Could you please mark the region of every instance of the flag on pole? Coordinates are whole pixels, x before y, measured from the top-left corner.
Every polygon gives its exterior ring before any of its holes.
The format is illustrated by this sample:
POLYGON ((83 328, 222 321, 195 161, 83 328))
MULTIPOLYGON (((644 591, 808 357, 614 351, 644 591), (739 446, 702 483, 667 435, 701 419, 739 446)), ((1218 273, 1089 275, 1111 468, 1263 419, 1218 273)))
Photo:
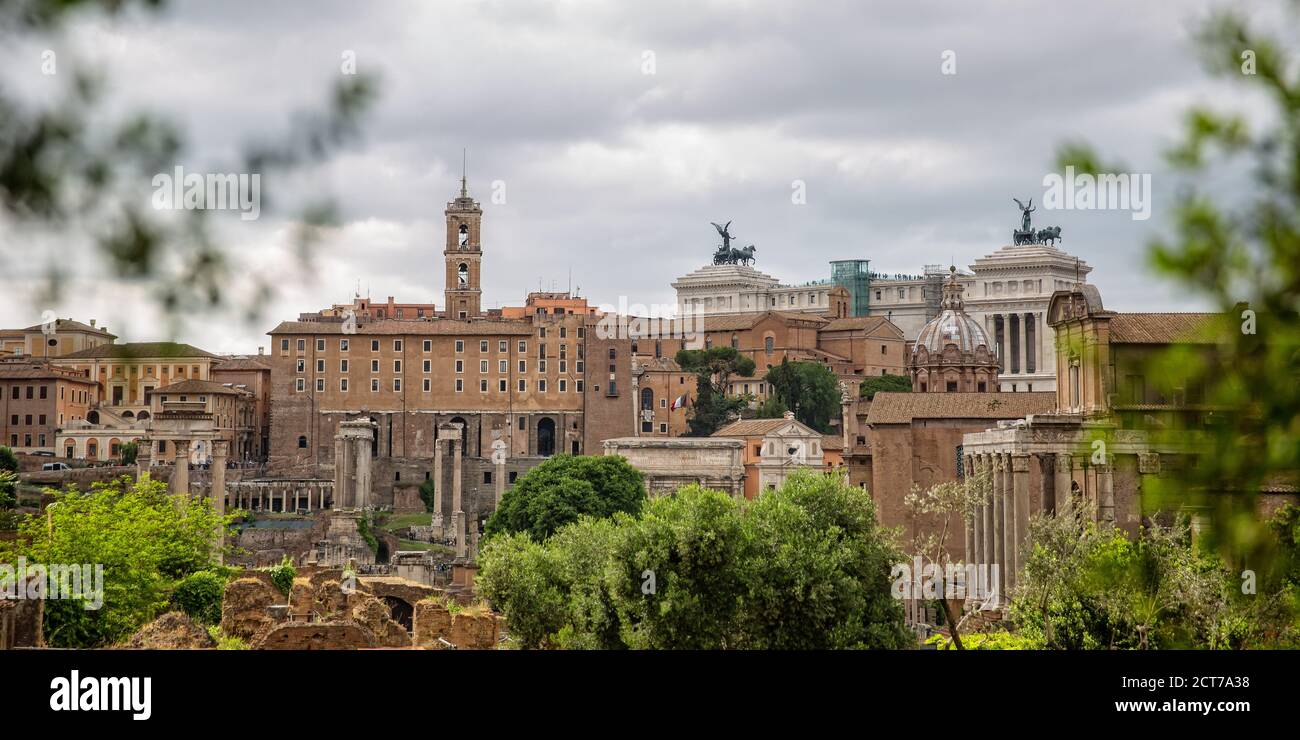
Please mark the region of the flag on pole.
POLYGON ((675 399, 672 404, 671 409, 674 410, 685 407, 686 406, 687 400, 687 394, 683 394, 675 399))

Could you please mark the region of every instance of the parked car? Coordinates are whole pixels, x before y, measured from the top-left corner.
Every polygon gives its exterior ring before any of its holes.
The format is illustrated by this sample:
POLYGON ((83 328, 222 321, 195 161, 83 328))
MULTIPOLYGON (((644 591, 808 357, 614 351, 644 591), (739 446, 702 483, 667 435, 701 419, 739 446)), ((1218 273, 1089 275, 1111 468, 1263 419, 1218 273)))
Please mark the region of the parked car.
POLYGON ((71 470, 70 466, 63 462, 52 462, 46 463, 42 466, 42 471, 56 471, 71 470))

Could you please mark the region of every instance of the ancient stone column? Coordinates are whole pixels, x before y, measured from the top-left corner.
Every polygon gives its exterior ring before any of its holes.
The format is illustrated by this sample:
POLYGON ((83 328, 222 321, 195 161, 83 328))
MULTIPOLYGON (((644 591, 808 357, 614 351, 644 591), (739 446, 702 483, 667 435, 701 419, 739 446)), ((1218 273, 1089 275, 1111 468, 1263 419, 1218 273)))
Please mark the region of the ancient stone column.
POLYGON ((1005 503, 1003 465, 1003 457, 999 454, 992 454, 992 481, 993 485, 992 502, 992 525, 994 531, 992 553, 992 563, 996 565, 998 570, 998 587, 995 597, 995 603, 1000 606, 1003 602, 1007 581, 1005 551, 1005 537, 1006 533, 1004 511, 1005 503))
POLYGON ((152 456, 152 440, 143 439, 138 441, 136 462, 137 468, 137 482, 150 472, 152 456))
POLYGON ((462 559, 467 556, 466 529, 465 513, 463 509, 462 490, 462 450, 463 442, 458 429, 457 437, 452 440, 453 458, 453 519, 456 541, 456 557, 462 559))
MULTIPOLYGON (((975 531, 974 523, 975 519, 974 512, 963 512, 964 536, 964 564, 973 562, 975 531)), ((973 485, 973 457, 965 454, 962 459, 963 472, 968 490, 973 485)))
POLYGON ((1012 455, 1014 533, 1013 570, 1017 574, 1022 565, 1023 552, 1028 536, 1028 522, 1030 518, 1029 485, 1030 456, 1026 454, 1012 455))
MULTIPOLYGON (((968 559, 968 563, 977 563, 983 558, 983 503, 978 503, 973 507, 971 528, 972 538, 972 545, 968 559)), ((981 466, 980 454, 970 455, 971 481, 972 486, 978 485, 981 466)))
MULTIPOLYGON (((226 467, 228 451, 228 441, 220 439, 212 440, 211 497, 213 506, 219 518, 224 519, 226 508, 226 467)), ((215 537, 215 560, 218 565, 223 564, 224 532, 224 525, 219 525, 215 537)))
POLYGON ((1015 514, 1015 501, 1011 455, 1007 453, 1000 454, 1002 466, 1001 470, 1002 484, 1001 490, 1003 501, 1003 549, 1002 554, 1003 580, 1006 585, 1007 595, 1015 584, 1015 553, 1016 549, 1015 534, 1016 521, 1015 514))
POLYGON ((1112 524, 1116 521, 1113 479, 1113 455, 1107 454, 1106 463, 1098 467, 1099 513, 1101 521, 1112 524))
POLYGON ((350 473, 348 459, 352 451, 341 434, 335 437, 334 480, 334 493, 333 508, 338 511, 349 507, 348 495, 349 485, 348 481, 350 473))
POLYGON ((434 511, 431 524, 437 537, 442 537, 444 524, 443 509, 443 448, 444 438, 437 438, 435 442, 434 471, 434 511))
POLYGON ((978 455, 979 463, 979 468, 983 477, 984 492, 982 498, 981 512, 982 522, 982 539, 981 546, 982 564, 987 566, 995 562, 994 551, 995 528, 994 523, 994 507, 992 497, 992 458, 987 454, 978 455))
POLYGON ((172 493, 189 493, 189 456, 190 440, 178 440, 173 442, 173 446, 175 458, 174 468, 169 488, 172 493))
POLYGON ((1071 498, 1071 458, 1069 454, 1056 453, 1054 464, 1054 489, 1055 510, 1058 515, 1066 514, 1072 516, 1078 514, 1074 510, 1071 498))
POLYGON ((357 438, 355 442, 355 482, 353 507, 360 509, 364 509, 371 506, 371 456, 370 451, 371 439, 357 438))

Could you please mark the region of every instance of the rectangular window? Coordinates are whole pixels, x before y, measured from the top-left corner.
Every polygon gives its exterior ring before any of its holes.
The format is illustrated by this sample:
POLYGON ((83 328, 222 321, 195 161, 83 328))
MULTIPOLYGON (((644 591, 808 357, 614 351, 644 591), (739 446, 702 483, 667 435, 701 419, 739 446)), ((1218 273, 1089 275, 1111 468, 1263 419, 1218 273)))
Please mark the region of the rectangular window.
POLYGON ((503 379, 499 379, 499 392, 507 392, 507 383, 506 379, 502 378, 503 379))
POLYGON ((507 353, 507 341, 503 340, 499 340, 498 345, 498 352, 503 353, 507 353))
POLYGON ((578 360, 575 364, 575 371, 580 374, 584 372, 584 361, 578 360))
POLYGON ((580 327, 578 328, 577 329, 577 338, 583 338, 585 334, 584 328, 580 327))
POLYGON ((339 351, 343 352, 347 352, 349 349, 349 340, 345 338, 339 340, 339 351))
POLYGON ((560 379, 558 382, 558 389, 561 394, 567 391, 567 381, 564 379, 560 379))
POLYGON ((488 390, 488 381, 485 379, 480 379, 480 391, 485 394, 488 390))
POLYGON ((348 392, 348 378, 340 378, 340 392, 348 392))
POLYGON ((567 363, 565 360, 561 360, 559 364, 559 373, 563 373, 567 372, 567 363))
POLYGON ((48 390, 47 386, 40 386, 39 393, 39 398, 43 400, 47 399, 47 394, 48 390))
POLYGON ((402 360, 393 360, 393 373, 402 373, 402 360))
POLYGON ((296 368, 298 373, 302 373, 305 372, 305 359, 299 357, 296 362, 296 368))
POLYGON ((325 373, 325 359, 317 359, 316 364, 316 373, 325 373))
POLYGON ((431 378, 423 378, 423 392, 427 393, 431 391, 431 378))
POLYGON ((379 392, 379 380, 376 378, 372 378, 371 383, 371 392, 379 392))
POLYGON ((462 373, 463 371, 464 361, 459 359, 455 361, 455 373, 462 373))
POLYGON ((319 337, 316 341, 316 349, 319 353, 325 351, 325 339, 319 337))
POLYGON ((538 373, 546 373, 547 369, 546 362, 545 360, 540 360, 538 364, 538 373))
POLYGON ((584 382, 581 378, 575 381, 575 388, 576 392, 581 393, 584 391, 584 382))
POLYGON ((371 340, 371 352, 379 352, 379 340, 371 340))
POLYGON ((305 378, 296 378, 296 392, 305 392, 305 378))
POLYGON ((542 326, 539 330, 539 337, 542 338, 546 338, 546 328, 542 326))
POLYGON ((432 344, 431 340, 427 339, 423 341, 423 351, 427 353, 427 352, 431 352, 432 344))
POLYGON ((401 352, 403 348, 403 344, 402 340, 398 339, 393 341, 393 350, 396 352, 401 352))
POLYGON ((487 360, 480 360, 480 373, 487 373, 489 364, 487 360))
POLYGON ((393 392, 401 392, 401 378, 393 378, 393 392))
POLYGON ((545 379, 539 379, 537 385, 538 393, 546 393, 547 387, 547 383, 545 379))
POLYGON ((299 352, 305 351, 305 339, 299 338, 296 343, 296 347, 299 352))
POLYGON ((323 378, 317 378, 315 382, 316 384, 316 392, 324 392, 324 382, 325 382, 323 378))
POLYGON ((488 347, 489 345, 488 340, 480 340, 480 353, 484 353, 488 352, 488 347))
POLYGON ((371 373, 375 373, 379 372, 379 360, 375 359, 372 359, 371 364, 371 373))
POLYGON ((518 373, 526 373, 526 360, 518 360, 518 373))
POLYGON ((422 369, 424 373, 431 373, 431 360, 426 359, 423 361, 423 365, 422 369))
POLYGON ((499 372, 503 374, 508 372, 508 361, 503 359, 498 361, 499 372))
POLYGON ((526 392, 526 380, 522 378, 518 380, 518 391, 522 393, 522 392, 526 392))
POLYGON ((285 338, 281 340, 281 349, 282 353, 287 353, 289 349, 289 339, 285 338))
POLYGON ((349 363, 348 359, 340 359, 340 371, 344 373, 348 372, 349 368, 349 363))
POLYGON ((518 343, 518 353, 521 355, 526 354, 527 350, 527 342, 521 339, 518 343))
POLYGON ((464 350, 464 340, 455 340, 455 353, 462 353, 464 350))
POLYGON ((565 338, 567 334, 566 327, 561 326, 559 332, 559 337, 561 338, 565 338))
POLYGON ((463 379, 457 378, 455 381, 455 391, 458 393, 463 392, 463 379))

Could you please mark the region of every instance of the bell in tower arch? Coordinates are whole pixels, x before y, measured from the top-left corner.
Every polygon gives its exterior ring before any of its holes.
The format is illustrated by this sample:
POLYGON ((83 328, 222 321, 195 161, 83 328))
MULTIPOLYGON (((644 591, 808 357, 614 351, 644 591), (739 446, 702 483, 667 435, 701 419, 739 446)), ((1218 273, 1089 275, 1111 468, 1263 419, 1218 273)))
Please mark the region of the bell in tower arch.
POLYGON ((469 231, 467 224, 462 224, 459 226, 458 243, 459 246, 464 247, 468 245, 469 231))

